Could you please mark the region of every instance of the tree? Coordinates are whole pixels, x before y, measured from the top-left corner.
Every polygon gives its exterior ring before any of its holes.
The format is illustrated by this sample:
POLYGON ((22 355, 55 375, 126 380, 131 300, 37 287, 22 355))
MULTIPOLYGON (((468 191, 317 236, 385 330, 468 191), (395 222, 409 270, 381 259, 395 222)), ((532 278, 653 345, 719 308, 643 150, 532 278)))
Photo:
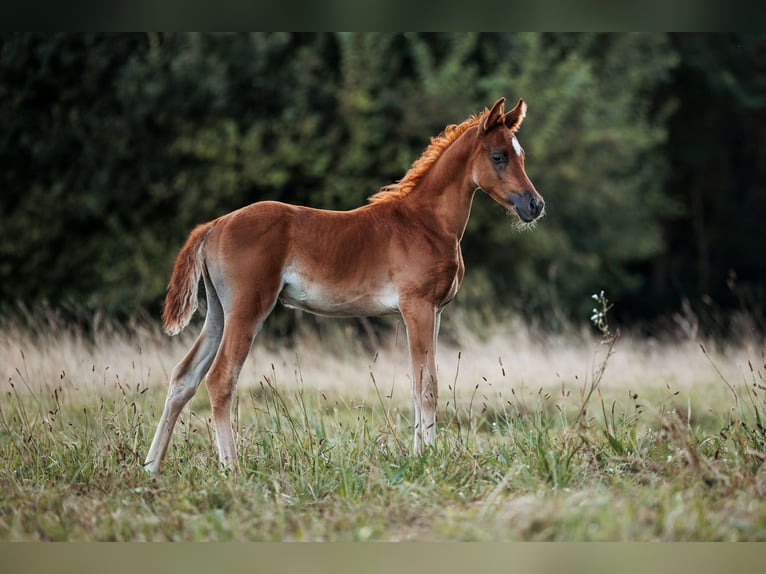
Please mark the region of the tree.
POLYGON ((663 198, 663 180, 667 165, 658 151, 665 138, 662 114, 650 114, 653 90, 666 79, 676 59, 664 35, 525 35, 501 43, 497 65, 482 81, 489 95, 516 95, 525 97, 531 106, 519 137, 526 150, 528 174, 547 201, 547 215, 533 233, 517 233, 510 225, 493 223, 497 210, 487 202, 477 202, 478 216, 472 220, 467 235, 467 253, 483 254, 483 267, 491 275, 499 300, 519 301, 521 307, 554 317, 563 309, 566 315, 586 316, 589 294, 605 288, 616 300, 640 287, 644 278, 631 267, 663 249, 658 214, 671 215, 675 205, 663 198))
POLYGON ((669 136, 662 150, 673 167, 666 180, 665 192, 684 208, 681 217, 663 221, 667 247, 644 267, 653 280, 649 288, 637 294, 653 304, 644 306, 645 314, 678 307, 680 300, 688 298, 703 320, 719 330, 727 321, 718 316, 721 309, 732 308, 743 310, 763 330, 766 304, 766 263, 764 221, 766 217, 766 197, 764 181, 766 116, 766 34, 673 34, 670 39, 679 57, 679 64, 657 98, 672 96, 679 102, 667 123, 669 136))

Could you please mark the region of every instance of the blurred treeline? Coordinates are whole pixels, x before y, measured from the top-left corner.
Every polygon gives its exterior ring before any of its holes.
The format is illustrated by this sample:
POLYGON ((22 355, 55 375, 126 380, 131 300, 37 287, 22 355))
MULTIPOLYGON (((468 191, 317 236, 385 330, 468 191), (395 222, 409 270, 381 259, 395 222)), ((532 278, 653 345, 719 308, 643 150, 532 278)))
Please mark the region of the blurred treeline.
POLYGON ((378 188, 401 177, 434 135, 505 96, 511 105, 522 96, 530 108, 518 138, 527 151, 527 172, 547 201, 547 215, 533 232, 520 233, 491 199, 478 193, 463 245, 468 274, 459 301, 481 309, 499 305, 548 319, 587 318, 593 292, 604 288, 623 314, 648 321, 686 304, 704 316, 704 310, 747 309, 762 327, 766 282, 766 35, 736 34, 314 34, 261 33, 255 34, 3 35, 0 44, 0 312, 48 305, 80 317, 96 312, 119 319, 141 312, 158 313, 175 255, 193 225, 255 201, 272 199, 343 211, 363 204, 378 188))

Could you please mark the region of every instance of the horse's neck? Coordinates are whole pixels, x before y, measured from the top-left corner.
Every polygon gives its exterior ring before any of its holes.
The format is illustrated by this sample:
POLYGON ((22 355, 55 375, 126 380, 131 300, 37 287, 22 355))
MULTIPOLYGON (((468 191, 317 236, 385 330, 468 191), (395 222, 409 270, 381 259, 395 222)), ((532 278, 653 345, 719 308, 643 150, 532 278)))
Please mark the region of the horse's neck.
POLYGON ((440 227, 460 240, 467 224, 476 187, 469 172, 469 164, 472 148, 468 143, 470 131, 464 134, 443 152, 411 193, 404 199, 422 214, 435 218, 438 222, 440 227))

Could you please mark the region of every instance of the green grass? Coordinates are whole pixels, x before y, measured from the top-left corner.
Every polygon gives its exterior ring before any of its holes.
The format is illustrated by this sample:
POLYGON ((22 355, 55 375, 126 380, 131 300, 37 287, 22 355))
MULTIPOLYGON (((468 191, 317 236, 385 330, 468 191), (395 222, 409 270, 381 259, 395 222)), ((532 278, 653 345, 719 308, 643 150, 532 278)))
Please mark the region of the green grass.
POLYGON ((81 368, 73 375, 49 365, 43 373, 22 355, 4 358, 18 365, 2 386, 0 417, 0 540, 469 540, 766 540, 766 433, 766 389, 761 368, 750 366, 739 383, 733 385, 711 357, 708 367, 717 383, 706 382, 695 392, 710 393, 715 383, 725 398, 703 408, 691 408, 693 390, 676 391, 670 383, 647 380, 640 393, 609 391, 602 382, 611 354, 583 358, 590 375, 536 391, 518 384, 508 393, 489 393, 488 382, 472 373, 442 377, 438 442, 421 457, 410 454, 410 411, 406 397, 392 397, 371 378, 365 393, 320 390, 296 367, 294 381, 278 381, 275 367, 239 392, 235 413, 240 469, 227 474, 219 469, 204 384, 179 421, 161 475, 151 477, 141 467, 164 400, 164 388, 139 364, 152 350, 139 349, 131 359, 132 368, 118 373, 81 368))

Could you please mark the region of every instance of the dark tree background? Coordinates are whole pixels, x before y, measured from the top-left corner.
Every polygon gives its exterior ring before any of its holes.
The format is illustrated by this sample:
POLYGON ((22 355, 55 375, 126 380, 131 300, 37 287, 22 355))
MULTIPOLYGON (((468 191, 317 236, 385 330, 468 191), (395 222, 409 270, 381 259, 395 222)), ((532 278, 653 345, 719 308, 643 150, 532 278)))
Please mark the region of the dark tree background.
POLYGON ((468 289, 459 296, 467 307, 495 303, 550 320, 587 318, 590 293, 605 288, 625 317, 652 321, 686 305, 717 326, 731 310, 749 313, 761 329, 766 298, 766 34, 269 34, 3 35, 0 41, 0 312, 13 315, 21 305, 33 310, 45 303, 81 319, 97 312, 118 319, 159 310, 174 257, 192 226, 254 201, 273 199, 332 209, 348 209, 360 205, 381 186, 398 179, 445 124, 459 122, 502 97, 526 99, 530 110, 519 137, 527 152, 527 172, 546 198, 548 215, 532 233, 518 233, 496 204, 479 193, 464 241, 468 289))

